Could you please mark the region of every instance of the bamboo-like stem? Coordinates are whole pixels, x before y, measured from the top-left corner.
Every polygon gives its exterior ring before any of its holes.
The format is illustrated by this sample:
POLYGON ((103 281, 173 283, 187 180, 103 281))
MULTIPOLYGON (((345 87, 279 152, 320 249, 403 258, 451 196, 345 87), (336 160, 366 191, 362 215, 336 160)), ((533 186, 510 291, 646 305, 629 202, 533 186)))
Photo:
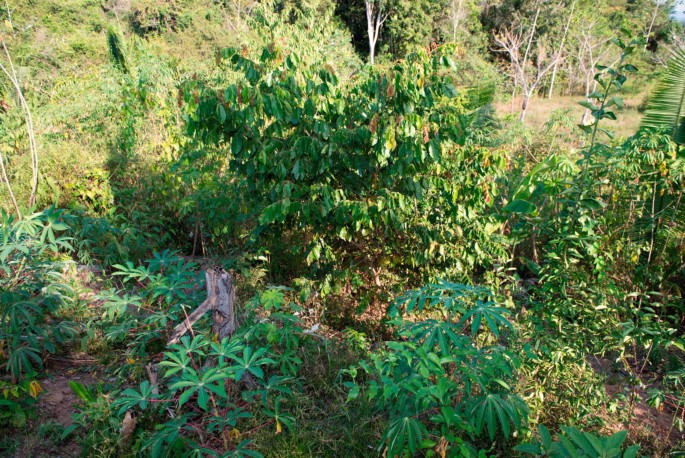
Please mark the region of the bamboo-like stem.
MULTIPOLYGON (((0 69, 8 78, 11 82, 15 90, 24 114, 29 142, 29 147, 31 156, 32 174, 32 181, 31 192, 29 198, 29 207, 35 204, 37 192, 39 160, 37 150, 37 145, 35 137, 35 133, 31 111, 28 103, 24 97, 12 59, 3 36, 0 34, 0 41, 9 65, 9 69, 0 62, 0 69)), ((9 13, 9 6, 6 0, 6 7, 9 13)))

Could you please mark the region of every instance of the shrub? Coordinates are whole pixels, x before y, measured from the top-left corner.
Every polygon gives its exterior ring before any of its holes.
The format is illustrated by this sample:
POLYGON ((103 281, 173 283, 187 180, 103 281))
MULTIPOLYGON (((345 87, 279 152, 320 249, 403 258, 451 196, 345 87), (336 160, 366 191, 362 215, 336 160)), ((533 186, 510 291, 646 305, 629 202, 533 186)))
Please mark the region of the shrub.
MULTIPOLYGON (((213 188, 230 194, 217 196, 223 202, 225 219, 248 222, 252 237, 271 255, 272 270, 294 276, 302 269, 315 279, 326 279, 321 290, 325 294, 357 277, 370 290, 394 285, 396 274, 402 277, 412 271, 417 282, 443 272, 458 276, 488 264, 503 253, 502 240, 497 237, 498 223, 485 212, 496 194, 494 178, 503 170, 504 158, 498 151, 465 145, 474 107, 452 84, 454 65, 440 50, 416 54, 386 70, 368 70, 348 85, 341 84, 333 69, 326 65, 304 66, 296 53, 285 52, 276 41, 256 61, 237 49, 222 51, 230 69, 241 73, 240 82, 218 91, 209 85, 195 83, 187 86, 183 96, 188 105, 188 132, 204 144, 217 145, 221 150, 201 149, 215 164, 213 188), (228 168, 222 158, 225 153, 229 157, 228 168)), ((228 235, 240 236, 240 226, 234 226, 228 235)))

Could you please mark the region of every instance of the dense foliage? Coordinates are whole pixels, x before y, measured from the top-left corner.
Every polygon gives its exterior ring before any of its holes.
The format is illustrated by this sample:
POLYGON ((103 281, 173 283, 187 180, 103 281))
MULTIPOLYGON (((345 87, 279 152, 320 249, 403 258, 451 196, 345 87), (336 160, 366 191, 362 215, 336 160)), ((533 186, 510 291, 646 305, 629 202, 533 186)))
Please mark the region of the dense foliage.
POLYGON ((181 0, 33 0, 29 6, 7 1, 0 38, 0 208, 0 454, 80 453, 86 456, 297 456, 472 457, 507 456, 600 457, 672 456, 685 447, 685 345, 683 324, 685 279, 684 140, 685 61, 681 26, 668 17, 669 2, 508 1, 300 0, 249 1, 181 0), (227 291, 218 292, 217 271, 227 291))

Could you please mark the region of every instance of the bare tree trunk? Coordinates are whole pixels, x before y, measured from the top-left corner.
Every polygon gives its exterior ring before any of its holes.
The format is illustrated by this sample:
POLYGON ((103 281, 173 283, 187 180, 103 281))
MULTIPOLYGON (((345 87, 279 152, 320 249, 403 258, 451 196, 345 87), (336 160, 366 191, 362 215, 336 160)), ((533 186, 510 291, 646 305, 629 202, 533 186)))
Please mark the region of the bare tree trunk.
POLYGON ((646 43, 645 48, 649 43, 649 39, 651 35, 656 19, 658 15, 659 9, 661 3, 660 0, 653 0, 655 5, 655 7, 653 11, 651 21, 647 32, 645 38, 646 43))
POLYGON ((371 65, 374 65, 375 57, 375 48, 376 44, 375 29, 373 25, 373 12, 370 6, 370 2, 368 1, 366 2, 367 22, 367 29, 369 45, 369 56, 371 65))
POLYGON ((367 30, 369 45, 369 50, 370 64, 373 65, 375 61, 375 51, 379 36, 381 27, 390 14, 389 12, 383 13, 383 0, 365 0, 367 23, 367 30))
MULTIPOLYGON (((571 6, 571 9, 568 20, 565 27, 560 44, 558 52, 560 56, 563 50, 570 25, 573 15, 574 9, 576 4, 576 0, 574 0, 571 6)), ((550 84, 548 95, 548 99, 552 97, 553 90, 558 64, 558 59, 553 67, 550 84)))
POLYGON ((463 0, 459 0, 459 3, 455 12, 455 0, 452 0, 451 7, 452 16, 453 34, 453 41, 456 42, 456 38, 457 32, 461 18, 461 13, 463 4, 463 0))
POLYGON ((540 11, 540 7, 538 6, 530 34, 526 49, 524 55, 522 63, 524 70, 527 64, 528 56, 531 46, 535 33, 537 25, 537 21, 539 16, 540 11))
MULTIPOLYGON (((8 78, 12 84, 15 90, 24 114, 29 142, 29 150, 31 155, 32 177, 32 181, 31 192, 29 198, 29 206, 34 206, 37 192, 39 162, 32 116, 30 108, 23 94, 11 56, 5 42, 4 38, 0 34, 0 42, 4 51, 8 64, 9 69, 0 63, 0 69, 8 78)), ((13 30, 11 19, 11 14, 8 3, 6 2, 7 11, 8 13, 10 29, 13 30)), ((10 182, 6 181, 8 186, 10 182)))
POLYGON ((527 113, 527 111, 529 104, 530 99, 532 95, 533 90, 532 89, 528 91, 524 91, 523 97, 524 96, 522 105, 521 110, 520 118, 519 119, 522 123, 525 122, 525 118, 527 113))
POLYGON ((181 337, 187 332, 192 330, 192 326, 206 313, 211 310, 213 317, 213 331, 217 333, 219 341, 226 337, 230 337, 236 330, 235 308, 235 289, 233 280, 230 274, 220 267, 216 267, 205 272, 206 276, 207 299, 180 324, 173 330, 167 343, 167 346, 178 342, 181 337))

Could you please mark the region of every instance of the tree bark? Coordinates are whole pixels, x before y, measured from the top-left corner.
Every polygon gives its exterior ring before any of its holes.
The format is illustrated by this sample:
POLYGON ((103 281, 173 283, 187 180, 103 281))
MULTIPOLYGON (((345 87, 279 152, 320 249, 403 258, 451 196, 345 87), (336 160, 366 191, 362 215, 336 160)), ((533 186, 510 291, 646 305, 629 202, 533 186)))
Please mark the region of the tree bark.
POLYGON ((166 345, 177 343, 181 337, 189 331, 192 331, 192 327, 203 315, 211 310, 213 318, 213 330, 218 336, 219 341, 226 337, 230 337, 234 333, 237 327, 235 315, 235 289, 232 276, 221 267, 215 267, 205 272, 206 277, 207 299, 180 324, 172 332, 166 345))
POLYGON ((230 337, 235 331, 237 327, 236 322, 234 304, 235 306, 235 289, 232 277, 224 269, 216 270, 214 277, 215 284, 213 289, 216 296, 215 306, 213 310, 213 331, 217 334, 219 342, 225 337, 230 337))
POLYGON ((453 31, 453 42, 456 42, 457 31, 460 23, 462 11, 463 0, 459 0, 459 3, 455 12, 455 0, 452 0, 451 6, 453 31))
POLYGON ((525 120, 530 99, 532 95, 532 89, 531 91, 525 92, 523 101, 519 120, 523 123, 525 120))
POLYGON ((390 14, 389 12, 383 14, 383 0, 365 0, 365 4, 367 21, 367 29, 369 45, 369 50, 370 64, 373 65, 375 61, 375 50, 379 36, 381 27, 390 14))

